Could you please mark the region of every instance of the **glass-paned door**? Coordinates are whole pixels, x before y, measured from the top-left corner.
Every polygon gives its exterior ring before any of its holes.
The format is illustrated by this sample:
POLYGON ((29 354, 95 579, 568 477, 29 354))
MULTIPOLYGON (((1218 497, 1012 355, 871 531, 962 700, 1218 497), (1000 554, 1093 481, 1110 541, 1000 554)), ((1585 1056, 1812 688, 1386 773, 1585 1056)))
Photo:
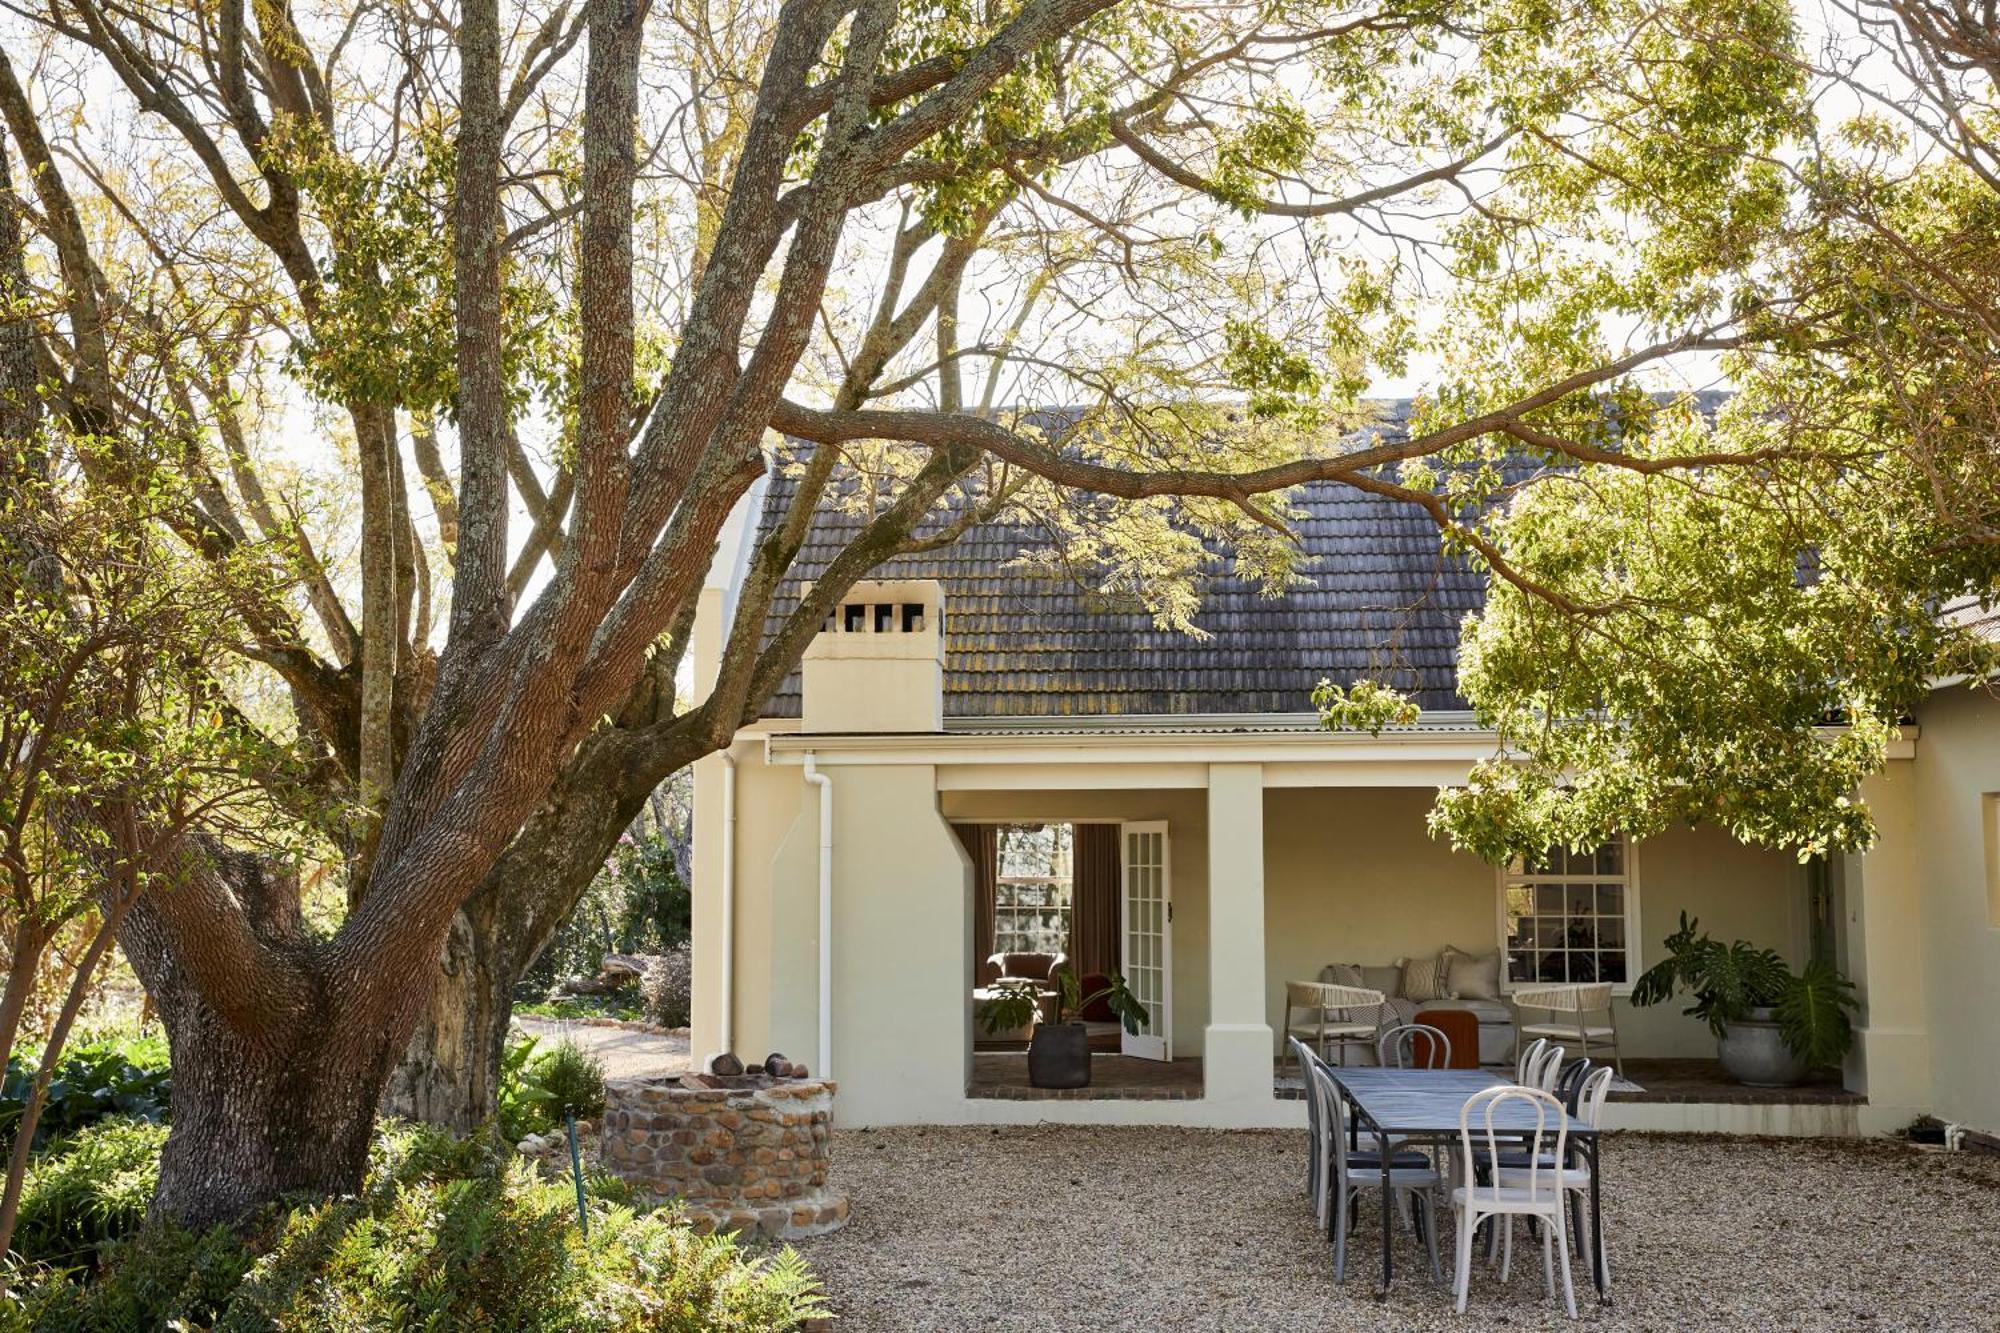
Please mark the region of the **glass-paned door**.
POLYGON ((1121 966, 1128 988, 1147 1010, 1149 1020, 1136 1035, 1121 1028, 1121 1051, 1128 1055, 1162 1061, 1171 1059, 1171 906, 1168 831, 1165 822, 1123 824, 1123 884, 1121 932, 1121 966))

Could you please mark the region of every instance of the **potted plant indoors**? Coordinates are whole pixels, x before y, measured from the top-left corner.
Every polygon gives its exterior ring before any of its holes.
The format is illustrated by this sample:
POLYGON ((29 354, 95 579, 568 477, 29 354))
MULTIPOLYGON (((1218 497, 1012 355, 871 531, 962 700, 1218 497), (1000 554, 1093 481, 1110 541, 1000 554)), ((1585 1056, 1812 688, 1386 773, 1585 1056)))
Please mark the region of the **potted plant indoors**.
POLYGON ((1637 1007, 1666 1001, 1684 988, 1696 1001, 1685 1013, 1704 1020, 1718 1040, 1718 1057, 1727 1072, 1748 1087, 1787 1087, 1799 1083, 1812 1068, 1839 1063, 1854 1043, 1849 1011, 1857 1005, 1852 984, 1829 963, 1816 959, 1797 974, 1772 950, 1740 940, 1726 946, 1698 930, 1698 922, 1681 913, 1679 929, 1665 941, 1668 956, 1637 979, 1630 1000, 1637 1007))
POLYGON ((1128 989, 1121 974, 1111 973, 1105 986, 1085 997, 1075 974, 1066 969, 1055 974, 1055 1013, 1052 1021, 1041 1022, 1041 989, 1031 981, 1000 982, 981 1011, 981 1021, 988 1034, 1033 1026, 1028 1049, 1028 1068, 1030 1085, 1043 1088, 1071 1088, 1088 1086, 1092 1080, 1087 1028, 1079 1015, 1102 998, 1127 1031, 1136 1035, 1148 1020, 1147 1010, 1128 989))

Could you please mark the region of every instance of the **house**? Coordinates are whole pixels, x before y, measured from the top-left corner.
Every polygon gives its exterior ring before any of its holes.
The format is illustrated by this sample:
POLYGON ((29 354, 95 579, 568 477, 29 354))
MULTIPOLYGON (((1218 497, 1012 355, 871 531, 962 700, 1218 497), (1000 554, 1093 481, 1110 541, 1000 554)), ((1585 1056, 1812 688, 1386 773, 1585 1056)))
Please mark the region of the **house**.
MULTIPOLYGON (((896 559, 854 590, 756 721, 695 771, 693 1050, 784 1051, 838 1080, 841 1123, 1093 1122, 1250 1126, 1303 1125, 1303 1108, 1273 1084, 1288 981, 1316 979, 1328 963, 1381 965, 1453 949, 1499 956, 1502 989, 1522 979, 1604 979, 1623 994, 1685 910, 1716 935, 1773 945, 1795 966, 1823 949, 1857 982, 1864 1003, 1843 1094, 1617 1102, 1611 1123, 1635 1127, 1786 1133, 1887 1133, 1924 1112, 1990 1132, 2000 1125, 2000 707, 1987 694, 1941 688, 1863 791, 1882 831, 1871 851, 1810 865, 1701 826, 1582 854, 1553 868, 1499 871, 1428 836, 1424 818, 1436 792, 1496 748, 1455 692, 1456 627, 1482 595, 1477 577, 1443 556, 1425 517, 1390 502, 1329 484, 1302 495, 1312 583, 1274 601, 1225 576, 1206 592, 1203 640, 1154 629, 1146 617, 1087 604, 1074 589, 1022 571, 1015 560, 1040 534, 992 523, 937 551, 896 559), (1034 1101, 985 1086, 974 999, 988 952, 1069 941, 1123 971, 1152 1011, 1147 1030, 1121 1043, 1131 1057, 1160 1062, 1159 1087, 1112 1085, 1089 1097, 1034 1101), (1308 699, 1316 681, 1366 675, 1396 683, 1425 707, 1421 722, 1375 736, 1322 731, 1308 699)), ((726 534, 694 627, 696 689, 711 675, 755 536, 783 512, 791 486, 780 468, 751 494, 726 534)), ((1614 1001, 1626 1057, 1712 1059, 1714 1040, 1677 1005, 1636 1008, 1614 1001)), ((859 520, 823 511, 773 614, 787 611, 859 520)))

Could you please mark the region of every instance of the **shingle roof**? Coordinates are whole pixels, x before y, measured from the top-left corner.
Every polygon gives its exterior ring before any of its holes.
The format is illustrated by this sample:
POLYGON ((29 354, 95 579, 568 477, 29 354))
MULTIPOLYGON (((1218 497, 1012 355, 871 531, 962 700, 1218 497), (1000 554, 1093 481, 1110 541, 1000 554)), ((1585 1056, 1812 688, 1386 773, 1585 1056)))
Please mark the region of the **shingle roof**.
MULTIPOLYGON (((1443 555, 1435 527, 1412 507, 1333 483, 1304 486, 1292 501, 1305 516, 1295 526, 1307 555, 1302 571, 1310 582, 1274 599, 1224 565, 1205 589, 1198 623, 1208 639, 1155 629, 1147 615, 1090 609, 1084 590, 1011 567, 1019 555, 1046 545, 1046 534, 1025 524, 989 522, 937 551, 894 558, 870 577, 938 580, 943 584, 946 634, 944 713, 949 717, 1042 717, 1087 715, 1309 713, 1312 687, 1323 677, 1343 683, 1364 675, 1393 684, 1431 710, 1465 708, 1454 687, 1459 622, 1482 598, 1484 580, 1461 560, 1443 555)), ((823 507, 773 607, 771 629, 796 606, 801 585, 817 578, 860 526, 857 516, 823 507)), ((788 507, 794 488, 781 469, 767 489, 759 530, 768 532, 788 507)), ((799 677, 795 672, 765 705, 765 716, 794 717, 800 713, 799 677)), ((1377 431, 1392 438, 1403 428, 1407 404, 1387 404, 1377 431)))

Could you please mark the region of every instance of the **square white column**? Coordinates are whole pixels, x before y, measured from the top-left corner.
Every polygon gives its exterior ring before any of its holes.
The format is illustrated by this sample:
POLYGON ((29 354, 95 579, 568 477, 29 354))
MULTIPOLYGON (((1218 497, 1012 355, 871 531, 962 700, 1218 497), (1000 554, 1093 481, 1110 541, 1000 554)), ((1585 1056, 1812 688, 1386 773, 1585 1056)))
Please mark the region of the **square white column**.
POLYGON ((1204 1036, 1204 1096, 1210 1101, 1269 1102, 1273 1096, 1273 1033, 1266 1019, 1264 825, 1263 773, 1261 764, 1210 764, 1208 790, 1210 1013, 1204 1036))

